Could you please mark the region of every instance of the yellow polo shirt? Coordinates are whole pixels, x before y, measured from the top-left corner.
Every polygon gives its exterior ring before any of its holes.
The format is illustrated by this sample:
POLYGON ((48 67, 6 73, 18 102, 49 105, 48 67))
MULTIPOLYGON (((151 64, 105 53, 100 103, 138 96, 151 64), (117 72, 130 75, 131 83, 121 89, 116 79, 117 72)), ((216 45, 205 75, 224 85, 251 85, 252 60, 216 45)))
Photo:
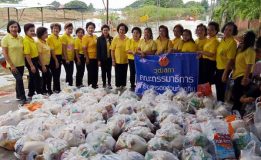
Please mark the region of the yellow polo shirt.
POLYGON ((168 39, 162 40, 158 38, 155 42, 156 42, 156 45, 157 49, 156 54, 169 53, 167 52, 173 48, 173 46, 172 41, 168 39))
POLYGON ((67 58, 69 61, 73 61, 74 59, 74 38, 72 36, 68 35, 66 33, 62 35, 61 38, 62 44, 67 46, 67 51, 66 55, 67 53, 67 58))
POLYGON ((54 51, 55 55, 62 55, 62 42, 60 37, 58 35, 58 37, 53 34, 52 34, 48 36, 47 41, 48 45, 50 48, 50 49, 54 51))
POLYGON ((47 43, 47 42, 44 41, 40 39, 39 38, 36 42, 39 55, 42 57, 43 61, 43 65, 49 65, 50 63, 51 55, 50 48, 47 43))
POLYGON ((203 38, 205 39, 197 39, 196 38, 195 43, 197 46, 198 51, 203 51, 203 48, 207 41, 207 38, 203 38))
POLYGON ((197 50, 197 46, 194 42, 190 41, 188 42, 183 42, 183 43, 182 47, 181 52, 196 52, 197 50))
POLYGON ((222 39, 217 49, 216 61, 217 63, 217 69, 225 69, 229 60, 234 59, 236 54, 237 46, 237 44, 233 37, 225 39, 222 39))
POLYGON ((23 41, 24 49, 24 54, 26 55, 28 55, 32 58, 34 58, 38 57, 39 54, 38 53, 37 45, 34 39, 26 35, 23 41))
POLYGON ((182 38, 174 38, 172 41, 174 51, 175 50, 181 50, 182 48, 183 41, 182 38))
POLYGON ((87 35, 84 36, 82 40, 82 42, 83 48, 87 48, 87 53, 89 57, 89 59, 97 59, 97 36, 95 35, 91 36, 87 34, 87 35))
POLYGON ((157 50, 157 45, 155 41, 151 39, 146 42, 145 39, 141 39, 138 46, 141 50, 143 52, 149 52, 157 50))
MULTIPOLYGON (((134 52, 135 54, 137 51, 140 40, 136 41, 132 38, 133 39, 129 39, 126 46, 126 51, 129 51, 130 50, 134 52)), ((134 60, 134 55, 133 54, 129 54, 128 52, 128 59, 133 60, 134 60)))
POLYGON ((216 55, 210 56, 203 55, 203 58, 208 59, 214 61, 216 60, 216 56, 217 48, 219 44, 219 42, 216 36, 209 38, 203 48, 203 51, 212 53, 216 53, 214 54, 216 55))
POLYGON ((78 50, 78 54, 85 54, 83 52, 82 39, 81 39, 77 37, 74 42, 74 49, 77 50, 78 50))
MULTIPOLYGON (((254 65, 255 63, 256 53, 254 49, 253 48, 250 48, 246 49, 246 50, 242 52, 238 52, 236 55, 235 62, 235 69, 234 69, 232 74, 232 78, 235 79, 239 77, 244 76, 247 65, 251 65, 250 64, 254 65)), ((252 73, 252 70, 251 71, 252 73)))
MULTIPOLYGON (((23 37, 22 37, 18 35, 17 37, 13 37, 9 32, 7 35, 5 35, 1 41, 1 45, 3 48, 7 48, 8 52, 8 55, 10 59, 15 67, 20 67, 25 65, 24 53, 23 48, 23 37)), ((11 67, 10 66, 10 65, 7 61, 7 68, 11 67)))
POLYGON ((117 36, 113 38, 111 45, 111 50, 115 51, 115 62, 118 64, 127 64, 128 62, 127 52, 126 49, 126 45, 128 41, 128 37, 124 37, 126 38, 123 40, 118 37, 120 36, 117 36))

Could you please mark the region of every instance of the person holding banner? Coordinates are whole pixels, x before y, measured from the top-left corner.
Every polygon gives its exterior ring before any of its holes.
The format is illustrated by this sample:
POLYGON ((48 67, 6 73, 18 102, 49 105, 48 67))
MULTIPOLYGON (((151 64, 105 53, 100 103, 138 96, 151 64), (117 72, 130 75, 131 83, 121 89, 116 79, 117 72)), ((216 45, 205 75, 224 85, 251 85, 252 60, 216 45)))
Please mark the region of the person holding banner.
POLYGON ((157 48, 156 55, 158 55, 166 53, 171 53, 172 51, 173 46, 171 41, 169 37, 169 32, 167 27, 163 25, 159 26, 159 36, 156 41, 157 48))
POLYGON ((71 35, 73 31, 73 24, 71 23, 66 23, 64 27, 65 31, 65 32, 61 37, 63 51, 63 55, 64 59, 63 58, 63 63, 66 73, 66 84, 67 82, 69 86, 72 86, 73 84, 73 80, 74 62, 74 56, 75 58, 74 51, 74 39, 71 35))
POLYGON ((126 24, 122 23, 120 23, 117 27, 118 36, 114 37, 111 45, 112 63, 114 67, 115 65, 115 72, 116 84, 117 90, 121 90, 125 88, 127 79, 128 61, 127 53, 126 49, 126 45, 128 41, 128 37, 125 35, 128 31, 128 28, 126 24))
POLYGON ((180 52, 182 47, 182 42, 183 42, 181 37, 183 33, 184 28, 183 27, 181 24, 176 24, 178 25, 175 25, 173 30, 175 38, 172 40, 173 47, 173 51, 176 52, 180 52))
POLYGON ((77 38, 76 38, 74 42, 75 42, 74 47, 75 56, 76 70, 77 68, 76 77, 76 87, 81 88, 79 87, 83 87, 83 78, 85 70, 85 59, 83 51, 82 43, 82 39, 85 33, 84 29, 82 28, 77 28, 76 31, 77 38))
POLYGON ((98 69, 97 50, 97 37, 94 33, 96 27, 94 23, 92 22, 88 22, 86 25, 87 34, 84 36, 82 41, 83 43, 83 50, 85 55, 87 68, 88 74, 88 85, 92 85, 92 88, 98 88, 98 84, 97 86, 98 80, 98 69))
POLYGON ((50 68, 52 73, 53 79, 53 92, 58 93, 61 91, 60 82, 61 69, 62 59, 62 42, 60 36, 59 38, 59 33, 61 30, 61 25, 57 23, 54 23, 50 26, 52 34, 48 36, 47 41, 47 43, 51 50, 51 55, 52 55, 50 63, 50 68))
POLYGON ((9 68, 15 79, 16 85, 15 83, 16 96, 17 100, 21 101, 21 105, 22 104, 26 103, 26 99, 24 87, 23 78, 25 61, 24 57, 23 44, 23 37, 18 34, 22 31, 21 30, 19 23, 15 21, 12 20, 8 22, 7 27, 7 34, 5 35, 1 41, 1 45, 3 53, 4 56, 7 64, 6 67, 9 68))
POLYGON ((199 84, 203 84, 208 83, 212 84, 216 68, 216 56, 217 48, 219 44, 219 40, 218 40, 216 35, 218 34, 219 30, 219 24, 215 22, 211 22, 208 24, 208 28, 207 30, 208 34, 208 38, 206 43, 204 46, 202 51, 198 51, 199 56, 202 56, 202 65, 199 77, 199 84))
POLYGON ((28 87, 29 91, 28 96, 29 97, 31 98, 35 93, 36 90, 37 94, 42 94, 41 84, 40 86, 39 83, 41 80, 39 71, 38 66, 39 68, 39 55, 36 42, 35 41, 33 38, 34 35, 35 37, 35 25, 31 23, 28 23, 24 25, 24 30, 25 34, 26 34, 23 42, 24 48, 24 53, 26 60, 26 66, 29 72, 29 80, 28 87))
POLYGON ((155 41, 153 39, 153 34, 151 28, 145 28, 144 31, 144 39, 141 39, 138 46, 138 54, 139 54, 143 57, 145 57, 147 55, 155 55, 155 54, 157 50, 157 45, 155 41))
MULTIPOLYGON (((230 65, 228 65, 226 70, 233 68, 232 78, 234 81, 234 85, 232 91, 232 95, 234 104, 233 105, 232 110, 238 110, 242 116, 243 116, 245 112, 244 108, 242 108, 242 103, 240 102, 240 98, 248 88, 249 85, 251 81, 250 78, 252 72, 253 66, 255 63, 256 53, 254 49, 255 39, 256 35, 253 31, 249 31, 244 34, 242 39, 237 49, 236 58, 235 56, 234 68, 231 62, 230 65)), ((222 81, 224 82, 227 80, 228 74, 230 72, 224 72, 223 74, 222 81)))
POLYGON ((137 52, 138 48, 138 44, 139 44, 142 32, 140 28, 138 27, 134 27, 132 30, 132 36, 133 38, 129 40, 126 46, 126 49, 128 53, 128 59, 130 70, 130 80, 131 86, 130 90, 133 91, 135 90, 135 78, 136 80, 135 75, 136 73, 134 61, 134 56, 137 52))
MULTIPOLYGON (((237 26, 232 22, 228 22, 228 23, 224 25, 221 31, 224 33, 224 36, 221 41, 217 49, 216 62, 217 62, 216 66, 215 81, 216 88, 217 100, 220 101, 224 102, 226 87, 226 83, 222 82, 222 77, 225 70, 226 67, 227 69, 227 65, 231 66, 232 65, 228 63, 233 63, 235 57, 237 46, 237 44, 234 38, 234 36, 236 36, 238 32, 237 26)), ((226 70, 226 72, 230 72, 232 70, 226 70)))
POLYGON ((186 29, 185 28, 182 35, 183 39, 183 44, 181 50, 181 52, 195 52, 197 51, 197 47, 194 40, 193 40, 192 36, 192 32, 190 30, 186 29))

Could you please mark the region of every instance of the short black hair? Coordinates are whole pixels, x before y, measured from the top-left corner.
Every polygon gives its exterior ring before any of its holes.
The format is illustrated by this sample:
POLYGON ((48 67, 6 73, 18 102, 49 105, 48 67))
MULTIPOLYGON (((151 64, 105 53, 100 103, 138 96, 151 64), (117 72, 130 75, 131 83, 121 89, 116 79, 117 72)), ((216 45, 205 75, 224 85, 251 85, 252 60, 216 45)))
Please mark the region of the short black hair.
POLYGON ((159 27, 159 31, 161 29, 165 29, 166 33, 167 40, 168 39, 170 39, 169 35, 169 31, 167 26, 163 25, 160 25, 159 27))
POLYGON ((238 34, 238 29, 237 25, 233 22, 229 22, 225 24, 221 30, 222 33, 224 33, 225 28, 228 26, 233 26, 233 31, 232 35, 235 36, 238 34))
POLYGON ((144 29, 144 31, 147 30, 148 31, 150 35, 149 39, 153 39, 153 35, 152 30, 150 27, 148 27, 144 29))
POLYGON ((86 25, 86 30, 91 24, 95 29, 96 27, 95 23, 91 22, 87 22, 86 25))
POLYGON ((38 27, 36 33, 37 36, 40 40, 42 36, 47 32, 47 28, 43 27, 38 27))
POLYGON ((142 32, 141 28, 137 27, 133 27, 131 33, 133 33, 135 31, 139 32, 141 38, 142 32))
POLYGON ((182 25, 180 24, 178 24, 174 26, 173 30, 176 28, 180 28, 181 34, 182 34, 184 29, 182 25))
POLYGON ((18 33, 22 32, 21 31, 21 28, 18 22, 13 20, 10 20, 7 25, 7 32, 10 33, 9 27, 14 24, 17 24, 18 28, 18 33))
POLYGON ((106 24, 104 24, 103 26, 102 24, 101 31, 105 28, 109 29, 110 31, 110 27, 106 24))
POLYGON ((80 27, 76 29, 76 34, 81 31, 82 31, 84 35, 85 33, 85 32, 83 28, 80 27))
POLYGON ((73 24, 70 22, 66 23, 65 22, 64 29, 70 28, 68 27, 73 27, 73 24))
POLYGON ((244 34, 243 39, 243 46, 242 51, 243 51, 250 47, 254 47, 255 43, 255 39, 256 37, 255 33, 251 30, 249 31, 248 31, 244 34))
POLYGON ((61 25, 58 23, 52 23, 50 26, 50 27, 52 31, 54 27, 58 27, 60 32, 61 30, 61 25))
POLYGON ((191 30, 187 29, 185 29, 184 28, 183 33, 186 32, 190 35, 190 37, 189 41, 195 42, 194 41, 192 35, 192 34, 191 30))
POLYGON ((128 26, 124 23, 120 23, 117 27, 117 32, 119 33, 120 26, 121 28, 123 26, 125 29, 125 33, 129 32, 128 31, 128 26))
POLYGON ((259 37, 258 38, 256 42, 255 48, 257 49, 261 49, 261 36, 259 37))
POLYGON ((28 23, 24 25, 24 29, 25 35, 27 31, 29 31, 30 28, 34 28, 36 26, 32 23, 28 23))
POLYGON ((203 23, 199 23, 201 24, 197 25, 196 30, 201 27, 203 27, 205 31, 205 36, 207 36, 207 29, 206 25, 203 24, 203 23))
POLYGON ((216 22, 212 21, 208 23, 208 26, 214 26, 215 30, 216 30, 216 34, 220 31, 219 24, 216 22))

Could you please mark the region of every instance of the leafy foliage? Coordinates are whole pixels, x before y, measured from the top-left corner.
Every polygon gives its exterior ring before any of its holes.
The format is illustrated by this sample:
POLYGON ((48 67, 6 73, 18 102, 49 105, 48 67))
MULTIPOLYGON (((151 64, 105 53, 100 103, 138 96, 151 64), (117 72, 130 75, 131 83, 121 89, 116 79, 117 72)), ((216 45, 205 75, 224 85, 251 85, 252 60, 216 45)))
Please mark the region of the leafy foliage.
POLYGON ((71 1, 65 4, 64 7, 69 8, 73 8, 73 10, 77 10, 80 11, 78 10, 85 11, 93 11, 94 9, 93 5, 91 2, 89 6, 84 2, 76 0, 72 0, 74 1, 71 1))
POLYGON ((0 3, 17 3, 23 0, 0 0, 0 3))

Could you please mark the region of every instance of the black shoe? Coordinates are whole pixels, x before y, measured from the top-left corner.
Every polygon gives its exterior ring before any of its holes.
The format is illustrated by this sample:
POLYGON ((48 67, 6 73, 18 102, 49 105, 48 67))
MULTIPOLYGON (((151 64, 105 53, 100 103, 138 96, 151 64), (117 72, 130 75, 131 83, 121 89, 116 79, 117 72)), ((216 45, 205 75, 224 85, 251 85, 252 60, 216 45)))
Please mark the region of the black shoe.
POLYGON ((52 91, 48 91, 48 95, 52 95, 54 93, 52 91))
POLYGON ((57 90, 56 90, 52 91, 57 94, 61 92, 57 90))
POLYGON ((103 84, 103 88, 106 88, 106 84, 103 84))
POLYGON ((107 88, 109 89, 113 89, 112 88, 111 84, 108 84, 107 88))
POLYGON ((20 101, 20 105, 23 106, 26 104, 30 103, 29 102, 27 99, 23 99, 20 101))
POLYGON ((92 85, 92 88, 97 89, 98 87, 98 85, 94 85, 93 87, 92 85))

